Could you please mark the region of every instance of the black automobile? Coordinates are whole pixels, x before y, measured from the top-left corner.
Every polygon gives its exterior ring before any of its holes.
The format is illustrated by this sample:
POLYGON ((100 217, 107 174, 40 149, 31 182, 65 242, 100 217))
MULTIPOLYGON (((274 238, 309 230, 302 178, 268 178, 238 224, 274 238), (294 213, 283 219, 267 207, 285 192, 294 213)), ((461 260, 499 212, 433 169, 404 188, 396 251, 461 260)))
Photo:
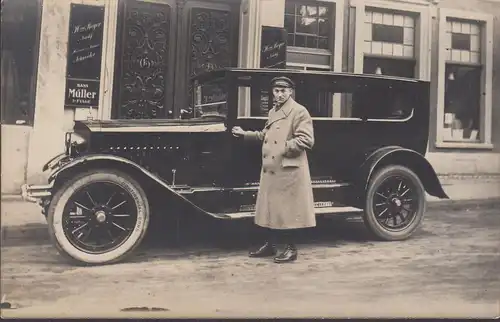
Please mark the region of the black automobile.
POLYGON ((262 130, 273 102, 268 85, 273 77, 281 75, 291 78, 296 84, 295 99, 308 108, 314 123, 315 145, 308 155, 317 215, 359 212, 373 236, 383 240, 402 240, 408 238, 420 225, 426 209, 426 193, 441 198, 447 198, 433 168, 425 158, 429 129, 429 82, 419 80, 373 75, 310 71, 229 68, 201 74, 192 80, 192 108, 183 110, 185 117, 178 119, 154 120, 92 120, 75 122, 74 131, 66 134, 65 152, 48 162, 42 170, 51 172, 46 186, 23 185, 23 195, 27 200, 38 201, 47 220, 50 234, 59 252, 77 263, 92 264, 106 264, 122 260, 138 246, 146 233, 152 214, 166 216, 165 209, 175 211, 180 204, 219 220, 231 220, 253 216, 259 182, 261 162, 261 145, 245 142, 231 134, 232 127, 239 126, 246 130, 262 130), (153 211, 153 205, 161 205, 161 215, 153 211), (338 117, 338 110, 350 117, 338 117))

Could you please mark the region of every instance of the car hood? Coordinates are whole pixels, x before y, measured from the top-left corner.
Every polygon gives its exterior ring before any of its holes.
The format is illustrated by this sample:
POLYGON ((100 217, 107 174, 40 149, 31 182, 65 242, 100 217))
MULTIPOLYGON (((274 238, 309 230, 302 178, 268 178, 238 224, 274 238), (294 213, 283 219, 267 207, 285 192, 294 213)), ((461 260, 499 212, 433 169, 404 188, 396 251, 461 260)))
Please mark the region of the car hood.
POLYGON ((189 119, 155 120, 98 120, 76 121, 75 124, 75 130, 82 127, 92 132, 114 132, 118 133, 123 132, 198 132, 223 132, 227 129, 222 118, 218 117, 206 117, 208 118, 189 119))

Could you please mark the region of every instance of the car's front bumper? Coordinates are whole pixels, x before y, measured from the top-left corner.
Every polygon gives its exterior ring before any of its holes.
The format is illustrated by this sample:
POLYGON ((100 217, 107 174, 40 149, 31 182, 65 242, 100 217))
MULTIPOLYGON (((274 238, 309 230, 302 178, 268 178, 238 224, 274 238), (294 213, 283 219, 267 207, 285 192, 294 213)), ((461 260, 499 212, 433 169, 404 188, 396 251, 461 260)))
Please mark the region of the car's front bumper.
POLYGON ((44 185, 33 185, 23 184, 21 187, 23 200, 37 203, 41 204, 43 200, 52 197, 52 189, 54 184, 54 180, 50 184, 44 185))

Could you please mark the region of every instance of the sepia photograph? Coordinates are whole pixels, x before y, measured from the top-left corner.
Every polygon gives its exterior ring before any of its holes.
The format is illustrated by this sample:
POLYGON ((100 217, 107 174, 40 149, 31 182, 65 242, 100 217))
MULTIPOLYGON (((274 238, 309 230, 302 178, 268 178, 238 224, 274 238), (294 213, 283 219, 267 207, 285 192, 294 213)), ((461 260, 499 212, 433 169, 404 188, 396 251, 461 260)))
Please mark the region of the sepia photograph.
POLYGON ((1 270, 1 318, 183 318, 242 319, 295 318, 321 319, 360 318, 500 318, 500 0, 1 0, 1 270))

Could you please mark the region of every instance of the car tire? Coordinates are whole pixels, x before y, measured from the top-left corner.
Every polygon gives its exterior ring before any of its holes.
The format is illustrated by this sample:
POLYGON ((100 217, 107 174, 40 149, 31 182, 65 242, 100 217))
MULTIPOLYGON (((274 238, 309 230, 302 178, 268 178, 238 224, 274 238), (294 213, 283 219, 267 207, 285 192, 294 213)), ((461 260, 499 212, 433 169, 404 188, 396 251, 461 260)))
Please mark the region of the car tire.
MULTIPOLYGON (((120 171, 109 169, 97 169, 80 174, 63 184, 55 194, 48 209, 48 227, 51 240, 61 255, 72 263, 82 265, 101 265, 115 263, 123 260, 131 254, 143 240, 149 224, 150 212, 148 200, 144 191, 138 182, 128 175, 120 171), (77 241, 73 241, 74 234, 69 234, 66 228, 72 223, 72 212, 67 213, 71 206, 74 197, 87 187, 101 187, 101 191, 105 184, 119 192, 118 196, 124 198, 127 211, 136 215, 125 218, 130 227, 116 221, 118 217, 113 216, 126 216, 115 214, 108 213, 109 221, 115 220, 110 225, 107 221, 101 224, 101 228, 96 228, 96 232, 104 227, 109 230, 113 228, 121 233, 122 229, 129 235, 118 245, 108 251, 96 252, 90 251, 79 246, 77 241)), ((86 210, 80 217, 88 217, 87 225, 92 220, 97 223, 97 214, 86 210)), ((92 205, 99 194, 90 198, 92 205)), ((92 233, 89 228, 88 237, 92 233)), ((83 228, 79 231, 83 234, 83 228)))
POLYGON ((395 241, 408 239, 419 226, 423 219, 426 209, 426 195, 424 187, 419 178, 413 171, 403 166, 395 165, 391 165, 382 168, 375 173, 370 180, 366 195, 364 214, 364 223, 368 229, 377 239, 387 241, 395 241), (404 206, 410 203, 412 212, 407 210, 404 206), (401 222, 398 228, 397 224, 398 218, 401 222), (393 227, 388 227, 389 222, 392 222, 393 227), (403 213, 408 215, 405 220, 403 213))

